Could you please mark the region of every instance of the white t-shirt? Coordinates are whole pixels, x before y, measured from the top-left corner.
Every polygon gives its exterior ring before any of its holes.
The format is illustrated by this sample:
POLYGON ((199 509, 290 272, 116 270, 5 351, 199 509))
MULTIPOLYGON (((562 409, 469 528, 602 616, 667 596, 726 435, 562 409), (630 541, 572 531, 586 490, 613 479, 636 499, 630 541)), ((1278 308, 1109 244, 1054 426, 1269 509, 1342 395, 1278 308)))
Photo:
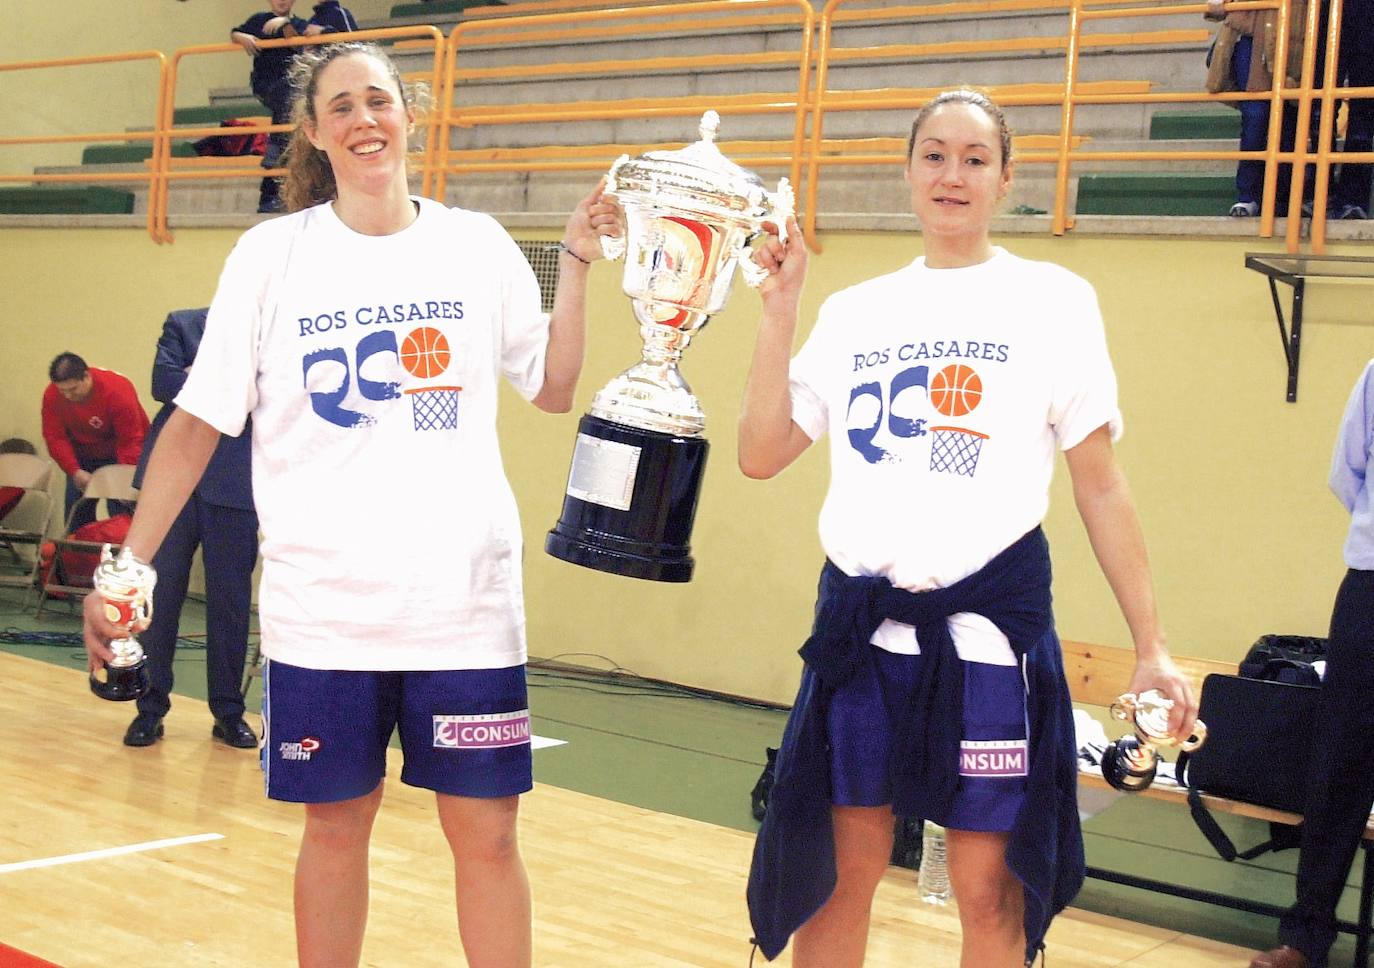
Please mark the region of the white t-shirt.
MULTIPOLYGON (((921 258, 905 268, 836 293, 823 303, 815 328, 790 366, 793 420, 814 440, 830 432, 831 481, 818 523, 827 556, 848 575, 884 576, 898 587, 914 591, 947 586, 975 572, 1042 520, 1047 510, 1056 449, 1069 449, 1106 423, 1116 439, 1122 429, 1115 382, 1094 290, 1087 282, 1058 266, 1020 259, 997 247, 988 262, 960 269, 928 269, 921 258)), ((949 621, 961 657, 1008 665, 1014 661, 1006 638, 984 617, 961 613, 949 621)), ((919 652, 912 627, 888 621, 878 630, 873 643, 894 652, 919 652)))
POLYGON ((227 434, 237 434, 252 415, 254 497, 263 535, 263 571, 259 602, 263 654, 286 663, 321 669, 416 670, 507 667, 525 661, 521 536, 516 505, 504 473, 496 434, 497 380, 503 373, 527 400, 542 388, 548 323, 530 265, 507 233, 490 217, 418 198, 419 216, 404 231, 381 237, 362 236, 341 223, 329 203, 260 224, 244 234, 225 263, 196 362, 176 404, 227 434))

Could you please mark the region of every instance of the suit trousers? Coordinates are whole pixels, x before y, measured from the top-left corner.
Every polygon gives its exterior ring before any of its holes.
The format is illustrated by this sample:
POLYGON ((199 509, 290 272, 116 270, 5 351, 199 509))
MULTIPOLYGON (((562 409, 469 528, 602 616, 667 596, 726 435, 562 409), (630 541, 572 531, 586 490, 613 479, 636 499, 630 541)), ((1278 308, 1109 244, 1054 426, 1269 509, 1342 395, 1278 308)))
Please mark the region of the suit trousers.
POLYGON ((1350 569, 1340 587, 1334 607, 1328 643, 1327 670, 1321 689, 1304 813, 1295 905, 1280 919, 1280 940, 1306 954, 1312 968, 1324 968, 1335 934, 1336 908, 1374 803, 1374 691, 1374 572, 1350 569))
POLYGON ((152 562, 158 576, 154 594, 154 615, 150 627, 138 637, 147 655, 150 689, 137 703, 140 714, 162 717, 169 711, 180 616, 186 594, 193 556, 197 546, 201 547, 205 576, 207 607, 206 671, 209 709, 217 719, 242 717, 245 708, 241 688, 247 649, 253 568, 257 557, 257 517, 254 511, 211 504, 193 493, 171 527, 152 562))

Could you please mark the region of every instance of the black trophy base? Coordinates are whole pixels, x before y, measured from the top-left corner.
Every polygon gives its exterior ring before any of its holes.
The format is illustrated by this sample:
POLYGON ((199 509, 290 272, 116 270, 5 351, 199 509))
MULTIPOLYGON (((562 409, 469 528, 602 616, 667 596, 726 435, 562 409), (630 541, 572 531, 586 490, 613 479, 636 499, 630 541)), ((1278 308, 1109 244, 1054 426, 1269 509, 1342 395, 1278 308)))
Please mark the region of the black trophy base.
POLYGON ((689 545, 709 444, 703 439, 632 428, 587 414, 579 421, 579 435, 560 519, 546 537, 545 550, 552 556, 573 564, 623 576, 663 582, 688 582, 695 568, 689 545))
POLYGON ((1157 772, 1158 756, 1151 750, 1143 749, 1138 739, 1133 736, 1125 736, 1108 745, 1104 752, 1101 766, 1103 775, 1110 786, 1119 791, 1129 793, 1141 792, 1152 784, 1157 772))
POLYGON ((96 696, 109 701, 130 701, 138 699, 148 691, 150 684, 145 658, 141 658, 134 665, 122 667, 105 666, 106 679, 102 682, 92 674, 89 681, 91 690, 96 696))

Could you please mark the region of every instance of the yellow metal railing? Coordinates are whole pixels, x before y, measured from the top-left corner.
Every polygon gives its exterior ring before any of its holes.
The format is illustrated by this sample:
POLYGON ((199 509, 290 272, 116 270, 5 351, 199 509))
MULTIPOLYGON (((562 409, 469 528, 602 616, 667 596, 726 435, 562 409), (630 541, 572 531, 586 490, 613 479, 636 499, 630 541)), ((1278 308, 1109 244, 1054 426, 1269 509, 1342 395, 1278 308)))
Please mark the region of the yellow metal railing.
MULTIPOLYGON (((176 181, 258 177, 284 174, 284 169, 247 169, 242 165, 211 168, 177 165, 171 155, 172 137, 190 137, 226 133, 222 127, 174 127, 176 81, 181 60, 188 57, 241 51, 237 43, 188 46, 174 52, 165 71, 157 128, 154 134, 154 154, 150 164, 152 181, 149 203, 150 213, 150 231, 157 242, 170 242, 172 238, 168 225, 169 183, 176 181)), ((424 25, 359 31, 345 35, 333 34, 259 42, 260 48, 299 47, 338 42, 344 36, 350 40, 392 42, 409 40, 411 44, 433 48, 433 66, 429 74, 407 75, 408 79, 430 77, 437 88, 444 75, 445 46, 443 34, 436 27, 424 25)), ((425 194, 429 193, 433 177, 437 121, 432 115, 425 120, 427 135, 424 147, 413 160, 422 173, 425 194)), ((292 126, 264 123, 233 128, 233 134, 250 134, 289 131, 292 126)))
MULTIPOLYGON (((1287 0, 1232 0, 1227 10, 1277 10, 1277 63, 1285 64, 1292 35, 1305 37, 1300 85, 1286 89, 1281 69, 1267 92, 1159 92, 1150 79, 1081 80, 1079 59, 1085 50, 1197 44, 1200 54, 1212 32, 1205 27, 1094 34, 1086 28, 1099 20, 1203 14, 1203 4, 1153 0, 971 0, 865 9, 855 0, 828 0, 818 19, 807 0, 618 0, 617 6, 586 9, 586 0, 533 0, 516 10, 471 8, 447 37, 432 25, 365 30, 348 37, 394 44, 397 50, 432 50, 431 69, 405 75, 430 81, 437 106, 423 121, 428 136, 412 158, 427 196, 444 199, 449 177, 467 173, 604 170, 617 155, 682 144, 567 137, 565 143, 520 147, 463 147, 460 132, 483 126, 624 121, 695 116, 708 109, 739 117, 790 116, 790 136, 767 139, 727 127, 722 149, 741 166, 785 168, 797 190, 805 232, 815 247, 818 188, 827 167, 904 164, 904 138, 825 136, 826 115, 856 110, 915 110, 940 88, 921 87, 850 90, 831 87, 831 65, 898 63, 928 58, 1016 52, 1063 56, 1062 81, 994 85, 986 89, 1000 104, 1058 106, 1059 129, 1017 137, 1017 163, 1056 165, 1050 227, 1057 236, 1074 227, 1069 204, 1072 169, 1081 163, 1147 163, 1171 160, 1260 160, 1266 166, 1258 234, 1272 238, 1279 199, 1287 192, 1287 249, 1299 251, 1303 169, 1310 167, 1315 177, 1310 242, 1313 252, 1324 252, 1328 182, 1332 164, 1374 162, 1374 154, 1332 151, 1334 107, 1341 97, 1374 97, 1374 88, 1336 88, 1336 56, 1326 56, 1324 77, 1314 78, 1318 42, 1337 49, 1341 19, 1341 0, 1333 0, 1326 36, 1319 37, 1318 3, 1311 2, 1304 24, 1289 24, 1287 0), (1172 150, 1104 151, 1075 131, 1077 109, 1083 105, 1239 102, 1264 99, 1270 103, 1268 141, 1263 151, 1172 150), (835 42, 836 26, 914 24, 938 18, 1031 14, 1064 15, 1063 34, 922 43, 894 42, 843 47, 835 42), (658 56, 575 59, 571 53, 581 42, 740 35, 771 29, 776 42, 738 53, 686 50, 658 56), (468 91, 481 84, 519 79, 567 82, 603 77, 635 95, 489 105, 470 102, 468 91), (673 74, 733 71, 742 76, 765 70, 796 78, 782 90, 647 95, 657 74, 671 90, 673 74), (477 53, 562 43, 561 61, 476 66, 477 53), (1292 151, 1280 151, 1283 108, 1295 103, 1297 143, 1292 151), (1322 110, 1315 147, 1306 144, 1314 103, 1322 110), (1278 184, 1279 165, 1291 164, 1295 176, 1287 187, 1278 184)), ((262 177, 256 160, 172 158, 172 139, 226 133, 222 127, 175 127, 174 110, 178 71, 183 58, 238 51, 234 43, 185 47, 167 57, 156 50, 0 65, 0 72, 147 60, 158 66, 154 121, 151 130, 2 137, 0 145, 111 141, 152 142, 147 171, 0 175, 0 182, 147 182, 148 232, 156 242, 169 242, 168 201, 172 182, 262 177)), ((337 42, 339 34, 266 42, 264 48, 337 42)), ((264 122, 232 129, 235 134, 269 133, 289 128, 264 122)))
POLYGON ((1273 87, 1267 92, 1228 92, 1220 96, 1201 92, 1150 93, 1138 95, 1088 93, 1078 79, 1078 52, 1085 45, 1084 23, 1111 18, 1152 17, 1205 12, 1205 5, 1160 3, 1089 10, 1083 0, 1071 0, 1069 42, 1065 59, 1065 79, 1060 128, 1061 138, 1052 223, 1052 232, 1062 234, 1074 224, 1068 213, 1069 170, 1076 161, 1143 162, 1170 160, 1259 160, 1265 163, 1259 233, 1265 239, 1273 236, 1277 196, 1285 187, 1277 184, 1279 164, 1291 163, 1292 178, 1288 187, 1286 249, 1295 253, 1301 249, 1301 225, 1305 167, 1313 163, 1314 188, 1310 243, 1313 253, 1325 252, 1326 202, 1331 163, 1342 161, 1359 162, 1374 161, 1374 153, 1337 153, 1330 150, 1335 98, 1374 96, 1374 88, 1335 88, 1336 52, 1338 45, 1342 0, 1333 0, 1327 37, 1318 38, 1319 3, 1310 2, 1302 29, 1304 40, 1301 78, 1296 88, 1284 87, 1286 65, 1295 25, 1291 24, 1286 0, 1243 0, 1226 3, 1227 11, 1276 10, 1276 49, 1273 87), (1082 104, 1235 102, 1245 100, 1269 100, 1268 141, 1263 151, 1151 151, 1113 152, 1075 149, 1068 143, 1074 132, 1075 108, 1082 104), (1296 102, 1295 148, 1291 151, 1280 151, 1283 114, 1287 102, 1296 102), (1323 104, 1321 129, 1315 152, 1306 147, 1314 98, 1323 104), (1327 43, 1326 76, 1313 87, 1317 43, 1327 43))
POLYGON ((797 187, 802 173, 814 16, 808 0, 692 0, 680 2, 464 20, 453 29, 448 40, 448 72, 439 103, 443 105, 437 197, 442 198, 447 176, 465 173, 511 171, 605 170, 619 154, 674 146, 680 143, 626 143, 582 146, 574 150, 554 145, 539 149, 454 148, 455 129, 532 123, 639 120, 660 117, 692 117, 712 108, 722 115, 791 114, 793 131, 787 140, 750 142, 748 152, 731 160, 746 167, 785 167, 797 187), (586 59, 485 67, 468 66, 476 50, 536 43, 668 38, 713 31, 723 35, 771 27, 797 33, 795 49, 586 59), (517 104, 472 104, 462 100, 460 84, 512 79, 562 81, 593 76, 621 82, 629 96, 585 101, 573 100, 517 104), (689 71, 748 71, 760 68, 795 70, 795 86, 783 91, 743 91, 728 95, 677 95, 641 96, 653 74, 689 71))
MULTIPOLYGON (((161 116, 161 99, 166 88, 168 66, 166 56, 159 51, 147 50, 124 53, 52 59, 17 63, 0 64, 0 72, 37 70, 147 60, 157 65, 158 77, 153 107, 154 119, 161 116)), ((106 172, 58 173, 42 174, 30 172, 26 174, 0 174, 0 182, 45 183, 148 182, 150 198, 155 189, 156 173, 141 174, 106 172)), ((0 146, 9 145, 110 142, 134 142, 155 140, 156 132, 92 132, 58 135, 0 137, 0 146)), ((148 230, 154 239, 158 238, 151 205, 148 214, 148 230)))

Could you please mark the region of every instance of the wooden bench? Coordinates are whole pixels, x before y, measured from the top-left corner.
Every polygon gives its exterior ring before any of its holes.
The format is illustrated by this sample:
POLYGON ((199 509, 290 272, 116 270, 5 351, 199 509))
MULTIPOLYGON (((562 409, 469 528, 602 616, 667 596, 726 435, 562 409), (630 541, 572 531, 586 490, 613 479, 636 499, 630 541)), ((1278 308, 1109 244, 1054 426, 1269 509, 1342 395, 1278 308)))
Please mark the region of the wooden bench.
MULTIPOLYGON (((1064 640, 1063 655, 1069 690, 1074 701, 1097 707, 1109 707, 1127 686, 1136 661, 1132 650, 1064 640)), ((1091 866, 1087 867, 1088 876, 1105 881, 1276 918, 1284 914, 1284 907, 1091 866)), ((1357 922, 1337 921, 1338 930, 1356 936, 1355 967, 1367 968, 1374 912, 1374 817, 1363 833, 1364 859, 1357 922)), ((1302 822, 1302 815, 1205 794, 1201 798, 1210 811, 1292 826, 1302 822)), ((1200 695, 1203 678, 1212 673, 1236 675, 1236 663, 1176 656, 1175 661, 1192 682, 1195 694, 1200 695)), ((1189 810, 1186 791, 1173 784, 1160 782, 1133 796, 1175 804, 1189 810)), ((1113 790, 1100 773, 1079 772, 1079 785, 1085 789, 1113 790)))

